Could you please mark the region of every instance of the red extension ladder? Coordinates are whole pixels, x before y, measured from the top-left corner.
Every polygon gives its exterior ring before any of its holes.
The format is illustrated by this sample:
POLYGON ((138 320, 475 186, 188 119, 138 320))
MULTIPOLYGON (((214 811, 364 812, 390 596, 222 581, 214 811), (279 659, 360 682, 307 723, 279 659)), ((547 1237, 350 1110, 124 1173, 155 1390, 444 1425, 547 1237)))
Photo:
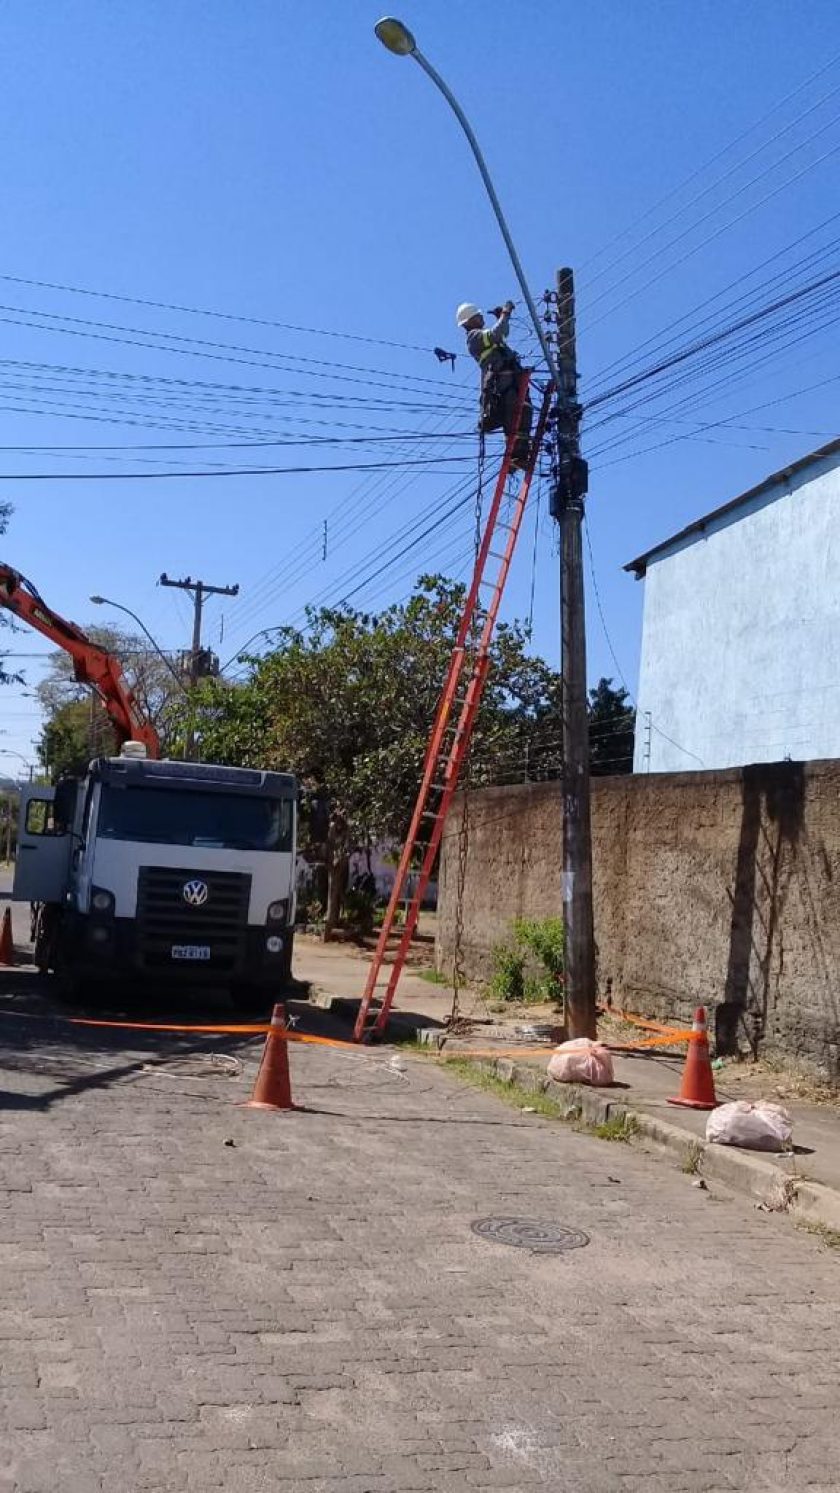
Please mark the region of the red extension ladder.
POLYGON ((508 573, 521 526, 533 476, 546 429, 552 386, 546 389, 526 469, 507 521, 501 522, 500 514, 522 407, 531 375, 525 372, 520 389, 517 416, 506 447, 444 685, 441 692, 426 753, 419 792, 369 973, 354 1030, 354 1040, 363 1042, 384 1030, 432 871, 450 804, 466 757, 489 666, 489 650, 508 573), (397 911, 405 900, 405 921, 392 963, 387 962, 388 942, 395 930, 397 911), (478 611, 483 619, 479 641, 473 649, 466 646, 478 611), (491 592, 486 608, 479 604, 483 588, 491 592), (405 895, 411 877, 417 877, 410 898, 405 895), (460 708, 453 725, 450 720, 458 703, 460 708), (419 872, 411 868, 420 860, 419 872), (498 535, 499 549, 492 547, 498 535))

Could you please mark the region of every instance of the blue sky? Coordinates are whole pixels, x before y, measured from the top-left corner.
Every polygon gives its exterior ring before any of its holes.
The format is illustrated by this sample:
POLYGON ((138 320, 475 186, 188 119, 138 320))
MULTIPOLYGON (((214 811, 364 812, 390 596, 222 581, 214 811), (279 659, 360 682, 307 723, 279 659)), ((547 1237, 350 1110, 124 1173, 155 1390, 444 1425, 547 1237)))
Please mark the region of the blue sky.
MULTIPOLYGON (((242 586, 239 603, 208 606, 207 640, 224 659, 255 630, 297 617, 306 601, 345 596, 374 608, 405 595, 422 565, 461 573, 469 561, 468 511, 395 564, 383 546, 472 474, 475 374, 462 356, 452 374, 430 355, 435 344, 461 351, 452 311, 463 298, 489 305, 517 291, 479 179, 454 119, 417 66, 385 54, 371 34, 377 11, 362 3, 194 0, 34 5, 7 0, 0 11, 4 76, 0 97, 0 192, 5 210, 0 275, 228 314, 229 321, 0 279, 0 492, 16 509, 1 555, 33 579, 53 606, 84 624, 99 616, 86 597, 102 591, 137 610, 167 648, 187 646, 190 625, 183 599, 154 585, 161 570, 242 586), (351 473, 102 481, 93 473, 409 460, 433 465, 351 473), (224 448, 232 442, 287 441, 304 436, 352 437, 356 444, 224 448), (328 515, 328 558, 322 561, 320 535, 328 515)), ((670 323, 676 347, 703 315, 729 319, 728 302, 778 273, 765 299, 781 293, 798 257, 824 249, 814 273, 834 267, 840 148, 840 14, 832 0, 675 4, 619 0, 572 6, 426 0, 402 13, 473 119, 535 292, 542 292, 561 263, 576 267, 583 399, 614 381, 622 359, 641 367, 670 323), (775 254, 770 267, 720 294, 775 254)), ((589 523, 599 594, 612 644, 631 689, 635 686, 643 590, 620 567, 649 545, 836 433, 838 359, 832 326, 791 346, 763 343, 735 377, 712 364, 673 418, 644 405, 599 430, 594 411, 585 436, 592 463, 589 523)), ((557 659, 557 563, 551 526, 543 517, 537 543, 533 646, 557 659)), ((29 686, 0 697, 0 746, 29 754, 39 715, 29 694, 43 663, 22 658, 29 686)), ((505 615, 527 615, 532 584, 533 514, 512 573, 505 615)), ((617 674, 590 588, 590 674, 617 674)), ((44 653, 42 640, 23 632, 11 645, 19 653, 44 653)))

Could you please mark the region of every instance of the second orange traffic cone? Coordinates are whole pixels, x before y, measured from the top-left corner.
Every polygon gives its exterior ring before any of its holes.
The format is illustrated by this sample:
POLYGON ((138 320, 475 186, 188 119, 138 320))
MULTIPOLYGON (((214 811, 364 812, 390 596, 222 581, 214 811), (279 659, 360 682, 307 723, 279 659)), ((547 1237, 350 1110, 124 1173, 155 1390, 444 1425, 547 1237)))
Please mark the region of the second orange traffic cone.
POLYGON ((243 1107, 282 1111, 295 1109, 291 1093, 286 1021, 283 1006, 277 1003, 273 1008, 270 1026, 251 1098, 244 1103, 243 1107))
POLYGON ((717 1103, 707 1035, 705 1008, 701 1006, 695 1009, 692 1031, 692 1037, 689 1043, 679 1096, 667 1099, 670 1104, 704 1110, 716 1107, 717 1103))
POLYGON ((10 908, 7 907, 4 913, 0 930, 0 965, 10 966, 14 965, 14 949, 10 908))

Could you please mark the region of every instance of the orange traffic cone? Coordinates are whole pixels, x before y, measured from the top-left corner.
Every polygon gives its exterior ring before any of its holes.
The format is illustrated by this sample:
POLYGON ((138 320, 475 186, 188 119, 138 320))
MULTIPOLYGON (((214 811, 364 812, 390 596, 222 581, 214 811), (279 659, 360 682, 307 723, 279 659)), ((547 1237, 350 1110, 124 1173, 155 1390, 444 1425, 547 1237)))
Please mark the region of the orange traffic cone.
POLYGON ((296 1108, 292 1100, 291 1091, 285 1016, 283 1006, 278 1004, 273 1008, 270 1026, 251 1098, 241 1106, 269 1110, 292 1110, 296 1108))
POLYGON ((0 965, 10 966, 14 965, 14 949, 10 908, 7 907, 4 913, 0 933, 0 965))
POLYGON ((716 1096, 707 1035, 705 1007, 699 1006, 695 1011, 692 1030, 693 1034, 689 1044, 679 1096, 668 1099, 668 1103, 696 1109, 712 1109, 718 1105, 716 1096))

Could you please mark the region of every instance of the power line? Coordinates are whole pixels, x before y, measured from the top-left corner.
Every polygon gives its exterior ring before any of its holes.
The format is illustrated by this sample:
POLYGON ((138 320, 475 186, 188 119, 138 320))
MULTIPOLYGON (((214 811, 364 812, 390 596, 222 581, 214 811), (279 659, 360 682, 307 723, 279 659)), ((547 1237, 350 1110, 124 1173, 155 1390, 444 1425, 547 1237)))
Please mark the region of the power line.
MULTIPOLYGON (((651 230, 633 245, 612 261, 584 284, 584 289, 597 281, 671 224, 676 221, 710 193, 790 131, 805 118, 814 112, 840 92, 840 84, 832 89, 790 121, 768 139, 704 188, 661 224, 651 230)), ((781 164, 793 154, 836 122, 836 118, 803 142, 796 146, 789 152, 772 163, 739 190, 743 191, 781 164)), ((710 213, 697 220, 685 232, 690 232, 733 198, 729 197, 712 209, 710 213)), ((610 288, 615 288, 615 284, 602 293, 608 294, 610 288)), ((840 56, 836 60, 840 61, 840 56)))
POLYGON ((39 280, 0 272, 0 281, 92 298, 195 316, 205 317, 274 329, 335 338, 397 349, 431 354, 435 350, 429 346, 410 344, 333 329, 315 328, 282 321, 156 300, 149 298, 90 289, 64 283, 39 280))
POLYGON ((412 467, 433 468, 441 462, 452 464, 472 460, 471 457, 449 456, 436 456, 427 458, 388 462, 356 463, 337 465, 304 465, 280 467, 226 468, 222 470, 198 470, 186 471, 95 473, 84 472, 58 473, 0 473, 0 481, 113 481, 218 478, 276 475, 295 475, 317 473, 338 473, 412 467))
MULTIPOLYGON (((596 448, 592 454, 597 456, 629 442, 642 430, 651 426, 669 422, 670 417, 687 407, 696 410, 713 401, 717 396, 716 390, 728 390, 753 374, 764 364, 772 360, 774 353, 770 352, 752 361, 738 373, 724 373, 722 377, 707 385, 700 398, 696 392, 683 395, 673 404, 637 422, 635 428, 596 448)), ((759 409, 782 403, 787 396, 769 401, 739 413, 751 413, 753 409, 759 409)), ((652 400, 644 398, 617 415, 627 415, 640 405, 650 404, 652 400)), ((697 428, 702 430, 725 424, 728 417, 723 417, 719 420, 697 428)), ((835 381, 833 377, 814 384, 810 388, 821 387, 835 381)), ((807 339, 807 332, 792 340, 789 345, 807 339)), ((683 377, 674 387, 690 382, 689 377, 683 377)), ((607 423, 618 416, 612 415, 599 423, 607 423)), ((690 435, 679 438, 690 439, 690 435)))
MULTIPOLYGON (((365 477, 358 483, 331 508, 325 518, 329 525, 331 548, 336 549, 351 532, 355 534, 374 518, 379 519, 383 510, 427 474, 415 471, 407 475, 381 473, 373 477, 365 477)), ((277 566, 272 567, 250 590, 249 600, 235 609, 234 630, 242 630, 251 623, 251 619, 266 609, 281 588, 288 589, 302 573, 311 569, 312 562, 321 551, 323 532, 318 522, 292 549, 277 566)), ((439 430, 453 418, 447 413, 436 421, 433 429, 445 439, 451 433, 439 430)))
POLYGON ((683 181, 673 188, 611 239, 585 261, 582 268, 595 261, 613 245, 650 217, 669 201, 721 159, 787 104, 815 82, 840 61, 840 52, 821 66, 803 82, 777 102, 764 114, 692 172, 683 181))
MULTIPOLYGON (((715 388, 730 388, 776 357, 781 348, 789 348, 815 335, 838 320, 835 314, 820 322, 817 315, 829 302, 824 292, 822 303, 781 320, 776 326, 753 332, 739 343, 710 355, 707 351, 704 360, 683 372, 669 383, 608 413, 590 427, 590 431, 628 415, 634 410, 643 407, 655 407, 657 402, 685 385, 694 383, 709 371, 721 375, 705 385, 702 402, 707 403, 715 388), (725 371, 726 365, 737 361, 744 362, 744 366, 735 373, 725 371)), ((690 404, 693 409, 699 408, 697 392, 681 397, 677 402, 641 421, 639 428, 647 424, 661 423, 663 416, 678 411, 690 404)), ((597 454, 632 438, 632 431, 597 449, 597 454)))
MULTIPOLYGON (((735 226, 813 169, 840 151, 840 144, 837 144, 738 214, 668 265, 656 275, 629 293, 613 306, 592 321, 586 322, 586 329, 589 331, 634 299, 640 294, 697 253, 722 234, 735 226)), ((679 242, 709 217, 714 215, 710 213, 701 218, 697 223, 668 243, 659 253, 664 252, 679 242)), ((740 196, 745 188, 720 204, 714 211, 740 196)), ((644 261, 638 268, 636 272, 656 258, 658 254, 644 261)), ((591 304, 595 304, 607 295, 608 291, 598 295, 591 304)), ((832 123, 840 120, 839 114, 832 123)), ((821 129, 817 134, 825 132, 821 129)))
MULTIPOLYGON (((449 490, 434 508, 411 520, 383 544, 378 545, 365 560, 358 561, 292 615, 286 622, 260 630, 259 636, 282 630, 286 626, 293 626, 297 618, 305 618, 308 609, 323 603, 324 599, 344 587, 346 583, 355 579, 365 565, 376 565, 382 556, 386 555, 404 540, 409 540, 416 532, 417 528, 433 514, 433 526, 442 524, 471 500, 472 484, 470 479, 465 479, 449 490), (452 499, 449 509, 443 506, 452 499), (466 497, 461 496, 466 489, 466 497)), ((396 554, 391 554, 388 564, 395 563, 420 540, 415 539, 396 554)), ((240 654, 245 645, 241 645, 223 667, 227 668, 240 654)), ((335 604, 342 604, 352 593, 342 593, 335 604)))
MULTIPOLYGON (((328 377, 355 384, 362 382, 372 387, 391 387, 376 382, 371 375, 400 384, 425 386, 424 391, 453 393, 453 384, 442 379, 401 373, 358 365, 350 365, 294 354, 276 353, 243 345, 225 343, 157 330, 150 332, 145 329, 0 303, 0 311, 15 314, 0 317, 0 321, 64 335, 76 335, 164 352, 206 357, 221 361, 259 366, 294 372, 299 376, 328 377), (41 322, 22 322, 15 319, 20 316, 39 317, 41 322), (151 338, 161 338, 172 346, 162 345, 151 338), (364 379, 348 377, 348 373, 365 375, 364 379), (269 361, 253 364, 255 358, 269 361), (249 354, 244 359, 238 354, 249 354)), ((469 386, 454 384, 455 389, 469 386)))
POLYGON ((804 286, 733 322, 728 326, 692 342, 647 368, 626 378, 612 388, 590 399, 585 408, 590 410, 658 376, 695 356, 712 348, 769 317, 814 295, 821 290, 840 281, 840 269, 835 269, 804 286))
MULTIPOLYGON (((610 374, 617 376, 619 371, 628 366, 632 367, 641 364, 640 353, 653 345, 654 349, 663 350, 678 340, 676 334, 669 338, 664 335, 673 331, 701 311, 718 301, 745 281, 752 279, 763 269, 786 255, 820 231, 840 219, 840 211, 834 213, 739 276, 634 347, 633 351, 613 361, 593 375, 596 393, 602 386, 602 381, 610 374)), ((740 306, 744 308, 764 292, 768 292, 781 281, 789 284, 792 274, 807 267, 812 267, 840 244, 840 238, 836 238, 791 265, 771 276, 752 290, 737 297, 715 313, 711 313, 694 324, 694 328, 684 335, 696 335, 710 321, 716 326, 715 318, 725 312, 732 313, 740 306)))

